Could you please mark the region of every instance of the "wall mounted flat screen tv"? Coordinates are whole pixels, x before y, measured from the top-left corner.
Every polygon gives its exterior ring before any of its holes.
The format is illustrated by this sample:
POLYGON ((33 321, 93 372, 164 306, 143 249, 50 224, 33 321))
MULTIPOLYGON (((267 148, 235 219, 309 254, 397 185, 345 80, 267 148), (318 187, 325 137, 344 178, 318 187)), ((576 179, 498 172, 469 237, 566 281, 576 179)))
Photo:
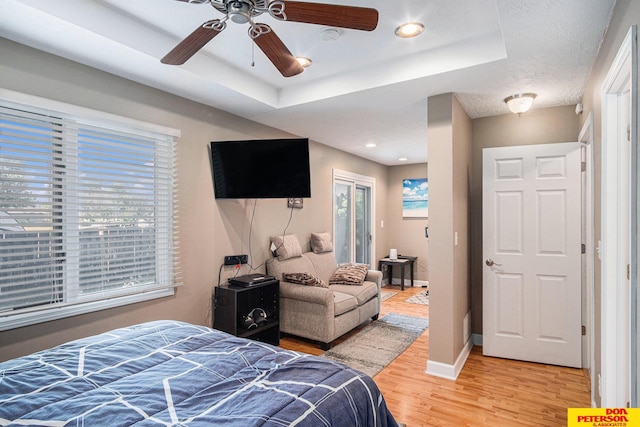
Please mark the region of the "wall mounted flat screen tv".
POLYGON ((216 199, 301 198, 311 198, 309 151, 309 142, 307 138, 294 138, 292 139, 276 139, 211 142, 211 161, 215 195, 216 199))

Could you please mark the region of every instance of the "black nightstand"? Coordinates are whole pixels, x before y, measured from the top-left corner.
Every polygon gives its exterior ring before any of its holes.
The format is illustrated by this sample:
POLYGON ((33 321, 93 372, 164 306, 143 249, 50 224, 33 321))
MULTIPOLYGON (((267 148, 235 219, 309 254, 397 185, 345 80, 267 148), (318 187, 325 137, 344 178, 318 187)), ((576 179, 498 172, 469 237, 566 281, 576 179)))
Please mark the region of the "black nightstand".
POLYGON ((213 308, 214 328, 242 337, 275 345, 279 345, 280 336, 279 323, 279 280, 274 280, 247 287, 226 284, 215 288, 213 299, 213 308), (256 327, 252 326, 248 329, 244 326, 243 317, 256 308, 264 309, 268 316, 267 321, 256 327))

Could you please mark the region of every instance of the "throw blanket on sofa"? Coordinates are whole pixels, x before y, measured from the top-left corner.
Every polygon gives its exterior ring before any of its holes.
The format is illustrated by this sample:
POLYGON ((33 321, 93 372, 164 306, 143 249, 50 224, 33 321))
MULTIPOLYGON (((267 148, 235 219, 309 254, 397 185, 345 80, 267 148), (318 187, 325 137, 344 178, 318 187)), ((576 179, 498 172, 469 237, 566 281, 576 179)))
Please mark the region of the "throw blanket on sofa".
POLYGON ((209 328, 173 321, 157 321, 116 330, 64 344, 52 349, 0 363, 0 425, 30 425, 145 426, 149 425, 212 426, 397 426, 372 378, 362 373, 323 359, 232 336, 209 328))

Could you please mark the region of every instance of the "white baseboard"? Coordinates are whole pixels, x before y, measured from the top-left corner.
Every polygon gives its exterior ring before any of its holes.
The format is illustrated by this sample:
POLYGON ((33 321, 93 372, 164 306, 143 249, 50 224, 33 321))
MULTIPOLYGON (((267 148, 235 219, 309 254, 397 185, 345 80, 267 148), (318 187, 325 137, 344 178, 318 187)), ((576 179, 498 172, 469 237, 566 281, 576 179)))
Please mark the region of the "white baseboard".
POLYGON ((464 365, 470 353, 473 346, 472 339, 469 339, 463 348, 458 357, 453 365, 446 364, 439 362, 428 360, 426 374, 452 380, 456 380, 464 365))

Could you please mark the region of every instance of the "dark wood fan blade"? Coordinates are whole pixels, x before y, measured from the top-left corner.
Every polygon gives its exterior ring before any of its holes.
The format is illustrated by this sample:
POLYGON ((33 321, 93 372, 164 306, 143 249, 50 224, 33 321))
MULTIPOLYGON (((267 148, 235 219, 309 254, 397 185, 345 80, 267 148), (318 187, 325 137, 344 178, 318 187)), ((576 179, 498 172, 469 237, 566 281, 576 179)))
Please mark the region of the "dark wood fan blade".
POLYGON ((378 19, 378 13, 377 9, 359 7, 294 1, 283 1, 284 5, 284 12, 287 21, 299 22, 329 26, 371 31, 377 27, 378 19))
POLYGON ((200 26, 188 36, 166 55, 161 60, 162 63, 172 65, 182 65, 224 29, 224 27, 219 30, 212 28, 200 26))
MULTIPOLYGON (((284 77, 290 77, 301 73, 304 69, 272 29, 270 31, 261 33, 261 34, 254 38, 254 41, 284 77)), ((268 27, 265 23, 260 26, 268 27)))

